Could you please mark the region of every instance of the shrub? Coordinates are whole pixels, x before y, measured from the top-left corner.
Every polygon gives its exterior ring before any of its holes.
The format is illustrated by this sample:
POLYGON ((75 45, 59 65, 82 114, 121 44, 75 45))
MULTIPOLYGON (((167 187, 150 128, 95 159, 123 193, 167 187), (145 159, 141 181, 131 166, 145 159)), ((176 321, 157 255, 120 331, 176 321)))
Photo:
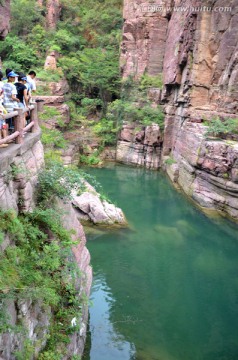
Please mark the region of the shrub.
MULTIPOLYGON (((5 40, 5 41, 0 43, 0 53, 1 53, 3 57, 7 55, 8 55, 8 61, 10 61, 17 64, 22 68, 26 70, 31 68, 31 66, 36 64, 38 60, 34 50, 31 46, 27 44, 16 36, 8 35, 5 40)), ((17 69, 15 65, 14 65, 13 69, 17 69)))
POLYGON ((164 114, 160 106, 158 106, 155 108, 151 106, 151 102, 145 98, 143 103, 141 104, 134 102, 122 100, 117 100, 110 105, 108 109, 108 113, 107 115, 110 119, 114 119, 114 121, 118 121, 120 124, 122 121, 131 122, 137 122, 144 125, 150 125, 154 123, 158 124, 163 130, 164 122, 164 114))
MULTIPOLYGON (((0 212, 1 221, 0 226, 0 231, 8 234, 15 244, 15 247, 8 247, 5 252, 0 254, 0 287, 1 293, 0 298, 1 302, 0 315, 1 322, 0 327, 1 331, 11 330, 11 332, 18 331, 10 325, 5 314, 5 309, 2 305, 7 303, 9 299, 22 299, 34 301, 38 301, 44 309, 51 307, 52 318, 50 331, 45 350, 40 358, 43 359, 62 359, 62 352, 58 349, 65 349, 59 344, 69 342, 69 336, 72 332, 71 321, 73 317, 81 318, 79 309, 85 302, 85 298, 83 294, 79 298, 78 293, 77 284, 81 274, 76 264, 68 261, 71 256, 71 247, 77 243, 71 239, 72 232, 66 230, 62 225, 61 217, 58 212, 51 209, 36 208, 33 212, 24 215, 18 216, 12 211, 0 212), (49 233, 51 236, 49 240, 49 233)), ((32 344, 26 340, 23 351, 15 353, 17 359, 31 359, 34 351, 32 344)))
POLYGON ((83 155, 81 155, 80 158, 80 163, 83 164, 92 166, 97 165, 100 163, 100 157, 99 159, 98 154, 93 154, 91 155, 87 155, 89 156, 83 155))
POLYGON ((174 164, 176 164, 176 160, 175 160, 171 157, 169 157, 169 158, 165 160, 165 164, 170 166, 174 164))
POLYGON ((63 149, 66 148, 67 142, 64 138, 62 132, 56 129, 49 129, 44 126, 41 127, 42 131, 42 137, 41 139, 43 144, 46 145, 47 148, 59 148, 63 149))
POLYGON ((40 80, 46 82, 57 82, 62 78, 63 74, 61 69, 51 70, 36 69, 37 77, 40 80))
POLYGON ((39 175, 38 190, 37 192, 38 196, 38 202, 42 203, 47 203, 51 204, 54 199, 58 197, 64 200, 71 200, 71 195, 72 189, 77 189, 77 191, 83 191, 85 187, 84 186, 84 177, 82 172, 75 168, 65 167, 60 163, 55 162, 51 162, 48 164, 48 168, 44 169, 39 175))
POLYGON ((206 133, 206 135, 211 135, 211 134, 218 137, 223 136, 229 134, 238 133, 238 119, 231 119, 231 118, 223 120, 223 122, 218 116, 217 118, 213 118, 209 123, 208 121, 208 129, 206 133))
POLYGON ((156 76, 151 76, 147 74, 144 74, 141 78, 139 88, 142 90, 146 89, 150 87, 152 87, 162 89, 163 87, 162 73, 156 76))
POLYGON ((100 121, 93 126, 93 130, 95 134, 100 136, 101 138, 101 144, 104 148, 104 146, 115 145, 116 143, 117 138, 117 134, 119 129, 116 125, 116 121, 115 119, 103 118, 100 121))

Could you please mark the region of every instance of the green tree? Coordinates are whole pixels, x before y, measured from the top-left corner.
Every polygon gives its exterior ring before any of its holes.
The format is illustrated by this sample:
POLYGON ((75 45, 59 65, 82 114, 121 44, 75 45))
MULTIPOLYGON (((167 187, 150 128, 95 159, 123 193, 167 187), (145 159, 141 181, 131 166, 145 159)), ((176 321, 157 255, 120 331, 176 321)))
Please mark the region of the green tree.
POLYGON ((93 97, 98 96, 102 102, 104 111, 106 108, 107 102, 110 102, 113 97, 119 96, 119 87, 120 83, 119 78, 118 56, 113 49, 109 48, 101 49, 103 48, 85 48, 82 52, 77 53, 77 57, 68 58, 63 58, 60 60, 60 64, 66 73, 68 79, 79 84, 84 92, 84 97, 92 96, 93 97))
POLYGON ((12 34, 19 36, 23 36, 26 37, 32 30, 35 25, 39 23, 44 23, 44 19, 43 14, 44 13, 43 9, 39 7, 37 1, 29 0, 11 0, 11 14, 12 34))

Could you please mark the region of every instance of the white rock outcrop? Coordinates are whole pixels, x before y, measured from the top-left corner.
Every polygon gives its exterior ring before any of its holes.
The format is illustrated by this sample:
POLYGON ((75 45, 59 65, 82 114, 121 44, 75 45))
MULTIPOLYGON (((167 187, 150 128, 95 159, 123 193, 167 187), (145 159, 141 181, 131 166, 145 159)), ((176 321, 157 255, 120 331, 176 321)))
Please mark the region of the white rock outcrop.
POLYGON ((91 222, 94 224, 109 225, 126 226, 127 224, 126 218, 121 209, 112 204, 105 200, 101 200, 100 196, 93 187, 86 183, 86 191, 80 195, 77 195, 75 191, 73 194, 73 198, 72 203, 77 210, 79 220, 82 220, 91 222))

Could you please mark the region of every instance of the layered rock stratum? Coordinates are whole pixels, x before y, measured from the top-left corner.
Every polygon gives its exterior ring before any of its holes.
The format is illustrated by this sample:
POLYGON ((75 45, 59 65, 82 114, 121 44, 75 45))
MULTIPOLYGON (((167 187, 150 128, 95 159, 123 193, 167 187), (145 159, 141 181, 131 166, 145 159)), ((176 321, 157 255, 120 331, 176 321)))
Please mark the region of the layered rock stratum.
POLYGON ((124 78, 133 75, 136 79, 146 72, 151 76, 162 74, 164 86, 161 95, 153 100, 163 105, 166 115, 162 159, 166 161, 166 167, 170 177, 182 187, 184 191, 192 197, 201 205, 208 208, 221 210, 238 220, 238 190, 237 171, 238 165, 237 142, 223 140, 219 141, 210 140, 206 138, 206 128, 203 122, 218 116, 222 119, 237 117, 238 79, 238 0, 213 0, 203 1, 199 0, 151 1, 140 1, 124 0, 124 23, 123 38, 121 48, 121 73, 124 78))

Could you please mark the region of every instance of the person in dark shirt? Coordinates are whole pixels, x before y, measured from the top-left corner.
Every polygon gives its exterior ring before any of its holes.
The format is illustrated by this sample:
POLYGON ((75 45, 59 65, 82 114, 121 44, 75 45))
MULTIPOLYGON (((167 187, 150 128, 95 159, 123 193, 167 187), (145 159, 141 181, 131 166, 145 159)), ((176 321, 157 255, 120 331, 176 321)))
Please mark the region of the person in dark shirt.
MULTIPOLYGON (((27 85, 26 87, 27 79, 26 74, 20 73, 18 78, 18 82, 15 83, 16 89, 17 89, 17 93, 16 97, 18 98, 20 102, 19 101, 18 107, 23 109, 28 106, 29 97, 28 92, 27 85)), ((27 122, 27 112, 25 112, 25 125, 27 122)))
POLYGON ((27 77, 23 74, 20 74, 19 79, 18 77, 18 82, 16 83, 15 84, 17 91, 17 96, 16 96, 20 101, 20 103, 18 105, 19 107, 24 109, 24 108, 28 106, 28 103, 29 97, 27 93, 28 93, 26 85, 25 85, 27 81, 27 77))

